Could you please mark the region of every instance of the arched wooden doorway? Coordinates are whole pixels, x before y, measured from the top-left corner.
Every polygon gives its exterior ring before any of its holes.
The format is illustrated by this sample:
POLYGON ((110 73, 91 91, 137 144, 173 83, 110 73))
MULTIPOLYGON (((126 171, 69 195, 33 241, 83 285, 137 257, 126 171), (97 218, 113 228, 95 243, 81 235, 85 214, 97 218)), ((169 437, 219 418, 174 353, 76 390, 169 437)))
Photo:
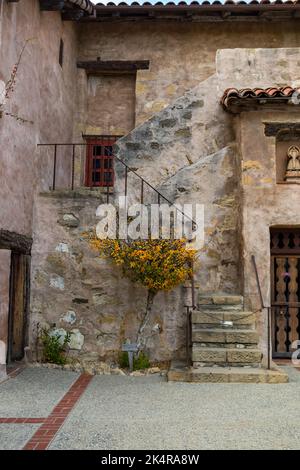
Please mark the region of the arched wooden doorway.
POLYGON ((300 227, 298 228, 277 228, 271 229, 271 277, 272 283, 271 290, 272 312, 272 341, 273 357, 290 357, 293 350, 298 348, 292 347, 293 342, 300 339, 300 227))

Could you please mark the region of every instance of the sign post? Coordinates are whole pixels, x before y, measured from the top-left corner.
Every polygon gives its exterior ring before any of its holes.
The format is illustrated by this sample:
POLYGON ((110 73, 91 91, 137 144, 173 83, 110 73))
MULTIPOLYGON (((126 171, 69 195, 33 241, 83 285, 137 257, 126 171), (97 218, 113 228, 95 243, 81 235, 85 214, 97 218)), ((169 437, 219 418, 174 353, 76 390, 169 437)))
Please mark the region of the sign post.
POLYGON ((131 373, 133 370, 133 361, 134 353, 138 351, 138 348, 136 343, 124 343, 122 346, 122 350, 123 352, 127 352, 128 354, 129 368, 131 373))

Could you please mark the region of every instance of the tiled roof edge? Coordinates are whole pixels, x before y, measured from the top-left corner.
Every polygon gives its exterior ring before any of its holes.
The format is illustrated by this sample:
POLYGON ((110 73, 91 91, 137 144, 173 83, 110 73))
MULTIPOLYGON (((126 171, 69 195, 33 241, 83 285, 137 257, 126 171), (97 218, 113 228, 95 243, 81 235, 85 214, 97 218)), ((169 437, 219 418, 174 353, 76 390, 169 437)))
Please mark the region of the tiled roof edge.
POLYGON ((106 4, 100 2, 96 4, 96 8, 100 10, 107 7, 125 7, 123 8, 139 7, 143 8, 148 7, 161 7, 172 8, 192 6, 199 7, 204 9, 208 7, 215 6, 223 7, 224 6, 242 7, 244 8, 248 6, 271 6, 269 7, 281 5, 287 8, 292 8, 296 5, 300 5, 300 0, 287 0, 289 1, 277 0, 273 1, 267 0, 252 0, 248 2, 241 0, 237 1, 231 0, 226 0, 224 3, 219 0, 214 0, 210 1, 206 0, 202 1, 195 0, 177 1, 168 1, 167 3, 163 3, 163 2, 159 0, 154 3, 148 1, 140 2, 134 1, 129 4, 123 1, 117 2, 110 1, 106 4))
POLYGON ((291 98, 295 92, 300 94, 300 88, 297 88, 289 86, 282 87, 255 88, 243 88, 245 89, 230 88, 226 89, 221 99, 221 104, 225 110, 230 110, 231 105, 234 101, 235 105, 239 100, 241 104, 245 99, 249 100, 266 99, 270 100, 273 98, 291 98))

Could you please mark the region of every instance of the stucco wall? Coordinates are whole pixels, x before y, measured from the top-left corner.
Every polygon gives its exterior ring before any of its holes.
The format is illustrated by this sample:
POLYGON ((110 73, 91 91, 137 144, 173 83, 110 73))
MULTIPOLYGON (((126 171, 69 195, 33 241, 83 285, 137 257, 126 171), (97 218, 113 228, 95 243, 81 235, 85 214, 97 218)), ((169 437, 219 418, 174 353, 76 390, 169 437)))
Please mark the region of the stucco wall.
MULTIPOLYGON (((258 293, 251 258, 251 254, 255 256, 258 268, 264 301, 266 305, 271 305, 271 267, 270 244, 270 228, 276 226, 290 226, 295 227, 300 225, 300 217, 298 209, 300 202, 299 184, 276 184, 276 146, 275 137, 265 137, 264 132, 264 122, 272 122, 276 121, 285 122, 300 122, 299 115, 291 115, 291 112, 275 113, 245 113, 241 118, 240 127, 242 140, 243 176, 242 180, 243 196, 243 234, 244 256, 244 276, 245 282, 244 287, 245 301, 256 309, 259 309, 258 293)), ((262 346, 266 348, 267 331, 266 326, 266 311, 258 313, 257 317, 262 346)))
POLYGON ((135 122, 135 75, 129 74, 118 75, 104 75, 96 76, 90 75, 88 78, 88 100, 86 120, 86 134, 110 135, 125 135, 134 128, 135 122))
MULTIPOLYGON (((124 22, 86 24, 80 25, 79 55, 80 59, 95 60, 100 56, 102 60, 150 60, 150 69, 137 71, 136 92, 136 124, 141 123, 162 109, 184 93, 212 75, 215 71, 215 59, 217 50, 228 48, 255 48, 298 47, 300 38, 299 24, 297 21, 269 23, 220 23, 205 24, 201 23, 181 22, 170 23, 164 22, 148 23, 124 22)), ((235 70, 237 74, 241 66, 236 61, 235 70)))
MULTIPOLYGON (((51 180, 53 154, 36 149, 38 143, 65 141, 71 141, 73 129, 73 114, 76 103, 76 64, 77 42, 75 31, 75 25, 71 22, 62 22, 60 12, 40 12, 38 0, 27 0, 16 3, 1 2, 1 12, 0 85, 7 81, 14 65, 26 40, 31 38, 26 47, 18 71, 15 89, 6 106, 6 110, 33 122, 33 124, 18 122, 13 118, 5 116, 0 119, 0 138, 1 144, 0 227, 28 235, 32 232, 32 218, 33 196, 39 184, 39 174, 42 179, 40 187, 48 188, 51 180), (62 69, 58 63, 60 38, 64 40, 64 63, 62 69)), ((65 158, 58 175, 58 184, 62 184, 69 175, 69 162, 65 158)))
MULTIPOLYGON (((242 176, 240 182, 241 186, 240 195, 242 202, 242 227, 241 238, 243 255, 242 260, 244 275, 244 291, 246 306, 250 306, 255 310, 259 310, 260 305, 255 277, 250 255, 255 255, 265 304, 270 306, 271 298, 270 227, 278 225, 287 226, 299 226, 300 220, 298 208, 300 201, 299 185, 288 185, 276 184, 276 137, 265 137, 265 122, 300 122, 299 109, 295 105, 282 106, 280 110, 267 110, 262 106, 261 111, 245 112, 233 119, 236 123, 236 135, 239 142, 242 176)), ((295 87, 300 85, 300 71, 299 67, 300 53, 299 48, 275 49, 270 49, 219 51, 217 58, 217 72, 220 79, 219 83, 223 87, 248 87, 290 84, 295 87)), ((266 311, 257 311, 257 320, 261 345, 265 353, 267 348, 267 320, 266 311)))

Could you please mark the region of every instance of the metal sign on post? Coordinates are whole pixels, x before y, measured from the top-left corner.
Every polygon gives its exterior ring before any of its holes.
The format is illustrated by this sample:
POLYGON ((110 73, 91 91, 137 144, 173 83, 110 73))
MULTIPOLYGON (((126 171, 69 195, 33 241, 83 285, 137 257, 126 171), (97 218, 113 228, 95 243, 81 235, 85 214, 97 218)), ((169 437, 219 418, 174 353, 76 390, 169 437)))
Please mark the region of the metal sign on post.
POLYGON ((128 353, 129 368, 132 373, 133 367, 133 361, 134 353, 138 351, 138 348, 136 343, 124 343, 122 346, 122 351, 128 353))

